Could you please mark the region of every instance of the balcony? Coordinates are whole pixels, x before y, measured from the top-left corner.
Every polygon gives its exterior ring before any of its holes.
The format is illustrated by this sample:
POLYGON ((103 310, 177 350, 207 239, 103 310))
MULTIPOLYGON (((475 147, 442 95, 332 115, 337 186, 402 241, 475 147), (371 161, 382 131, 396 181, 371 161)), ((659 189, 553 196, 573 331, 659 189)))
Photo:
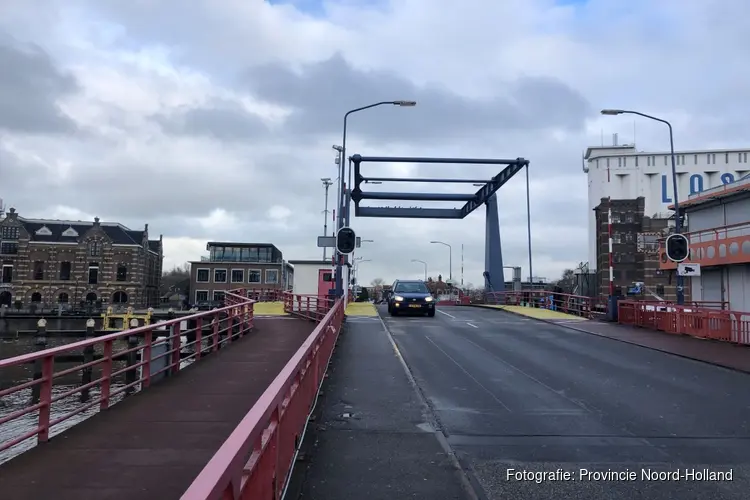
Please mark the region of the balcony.
MULTIPOLYGON (((690 257, 686 262, 698 264, 704 267, 734 264, 750 263, 750 222, 731 225, 705 230, 686 233, 690 243, 690 257)), ((660 269, 667 270, 677 269, 676 263, 668 260, 666 254, 664 241, 661 241, 659 251, 659 257, 660 269)))

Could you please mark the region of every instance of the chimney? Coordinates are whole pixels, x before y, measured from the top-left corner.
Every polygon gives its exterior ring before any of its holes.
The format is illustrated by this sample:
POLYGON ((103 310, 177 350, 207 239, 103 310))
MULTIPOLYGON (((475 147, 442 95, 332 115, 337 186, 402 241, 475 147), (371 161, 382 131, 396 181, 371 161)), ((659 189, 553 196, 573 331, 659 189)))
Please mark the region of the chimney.
POLYGON ((17 221, 18 217, 18 215, 15 208, 11 207, 8 212, 7 215, 7 219, 11 221, 17 221))
POLYGON ((100 226, 100 221, 99 217, 95 217, 93 227, 95 228, 99 228, 100 226))
POLYGON ((619 134, 615 133, 613 135, 613 146, 618 146, 618 135, 619 134))

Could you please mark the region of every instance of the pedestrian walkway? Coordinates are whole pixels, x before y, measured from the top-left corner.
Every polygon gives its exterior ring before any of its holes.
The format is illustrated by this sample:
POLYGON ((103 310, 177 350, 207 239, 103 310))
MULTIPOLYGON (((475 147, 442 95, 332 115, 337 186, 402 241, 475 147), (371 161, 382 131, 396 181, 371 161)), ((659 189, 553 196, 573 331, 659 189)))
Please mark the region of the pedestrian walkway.
POLYGON ((673 334, 636 327, 598 321, 590 321, 583 323, 561 325, 568 328, 633 344, 737 370, 750 373, 750 346, 699 338, 678 334, 673 334))
POLYGON ((347 323, 345 334, 340 337, 318 407, 320 412, 309 440, 316 446, 305 468, 297 470, 301 491, 299 498, 306 500, 349 500, 359 498, 371 500, 409 499, 414 500, 462 500, 470 498, 465 491, 458 471, 438 440, 438 436, 425 416, 428 412, 411 383, 397 353, 381 323, 367 321, 347 323))
POLYGON ((0 498, 11 500, 35 500, 46 499, 67 500, 165 500, 178 499, 317 325, 305 320, 280 318, 276 319, 256 319, 254 331, 167 380, 129 398, 110 409, 97 414, 39 446, 0 466, 0 498))
POLYGON ((542 308, 538 308, 510 305, 486 305, 482 304, 477 306, 504 310, 510 312, 537 319, 552 320, 562 320, 583 321, 587 321, 587 319, 582 317, 542 308))
POLYGON ((378 316, 377 310, 373 304, 369 302, 351 302, 347 304, 345 315, 353 317, 374 317, 378 316))

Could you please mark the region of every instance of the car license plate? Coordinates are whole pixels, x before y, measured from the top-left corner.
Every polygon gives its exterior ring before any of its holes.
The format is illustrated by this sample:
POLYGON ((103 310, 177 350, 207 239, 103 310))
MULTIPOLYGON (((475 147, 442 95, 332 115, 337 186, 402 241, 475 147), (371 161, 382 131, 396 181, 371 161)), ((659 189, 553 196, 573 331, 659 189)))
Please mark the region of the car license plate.
POLYGON ((409 307, 412 308, 421 308, 421 305, 419 304, 410 304, 409 307))

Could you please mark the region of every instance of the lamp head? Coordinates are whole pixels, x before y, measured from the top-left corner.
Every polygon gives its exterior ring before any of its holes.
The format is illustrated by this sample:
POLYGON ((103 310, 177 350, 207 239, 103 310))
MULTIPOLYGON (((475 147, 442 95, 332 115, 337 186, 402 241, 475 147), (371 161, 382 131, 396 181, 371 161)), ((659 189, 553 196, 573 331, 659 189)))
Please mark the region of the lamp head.
POLYGON ((601 110, 601 115, 611 115, 611 116, 623 114, 624 112, 623 110, 615 109, 605 109, 601 110))
POLYGON ((399 101, 393 101, 393 104, 398 106, 405 107, 413 107, 417 105, 416 101, 409 101, 401 100, 399 101))

